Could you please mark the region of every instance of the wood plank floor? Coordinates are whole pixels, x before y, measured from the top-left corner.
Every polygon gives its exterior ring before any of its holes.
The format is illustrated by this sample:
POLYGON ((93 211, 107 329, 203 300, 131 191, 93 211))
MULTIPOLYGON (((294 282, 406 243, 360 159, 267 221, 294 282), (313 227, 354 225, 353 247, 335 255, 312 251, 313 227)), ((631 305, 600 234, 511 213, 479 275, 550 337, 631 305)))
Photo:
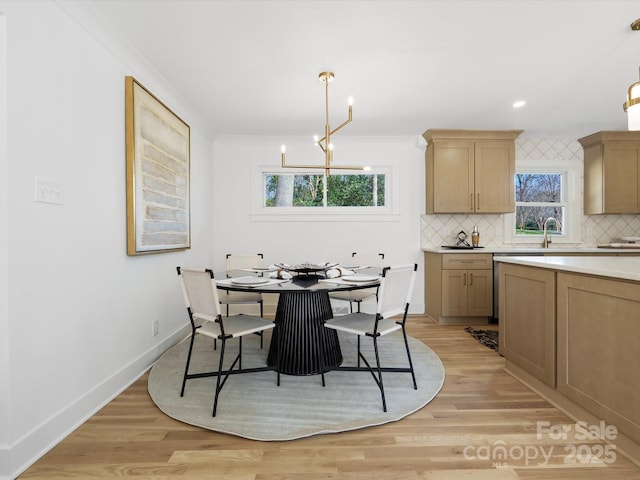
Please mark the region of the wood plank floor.
POLYGON ((607 457, 601 444, 574 440, 555 440, 545 432, 537 434, 537 422, 546 422, 550 427, 575 426, 574 422, 504 371, 504 360, 498 354, 476 341, 459 326, 437 326, 427 318, 413 317, 408 332, 431 347, 441 358, 446 370, 445 385, 435 400, 414 414, 395 423, 338 434, 323 435, 287 442, 258 442, 204 430, 181 423, 162 414, 152 402, 147 392, 146 374, 21 475, 20 479, 48 479, 132 477, 159 480, 172 479, 307 480, 326 479, 365 480, 388 479, 464 479, 469 480, 556 479, 560 480, 640 479, 640 468, 615 451, 607 457), (494 459, 502 447, 507 457, 494 459))

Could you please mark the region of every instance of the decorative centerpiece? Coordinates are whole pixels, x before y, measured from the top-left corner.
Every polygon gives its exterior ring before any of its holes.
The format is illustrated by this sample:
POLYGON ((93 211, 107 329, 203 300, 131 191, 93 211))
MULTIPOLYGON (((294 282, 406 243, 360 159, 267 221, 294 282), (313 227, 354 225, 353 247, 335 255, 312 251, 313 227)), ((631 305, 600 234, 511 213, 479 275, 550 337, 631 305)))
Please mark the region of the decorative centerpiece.
POLYGON ((299 275, 317 275, 326 272, 326 270, 331 269, 339 264, 335 263, 328 262, 323 264, 316 264, 309 262, 304 262, 302 263, 293 265, 283 264, 285 263, 276 264, 274 265, 286 271, 295 273, 299 275))

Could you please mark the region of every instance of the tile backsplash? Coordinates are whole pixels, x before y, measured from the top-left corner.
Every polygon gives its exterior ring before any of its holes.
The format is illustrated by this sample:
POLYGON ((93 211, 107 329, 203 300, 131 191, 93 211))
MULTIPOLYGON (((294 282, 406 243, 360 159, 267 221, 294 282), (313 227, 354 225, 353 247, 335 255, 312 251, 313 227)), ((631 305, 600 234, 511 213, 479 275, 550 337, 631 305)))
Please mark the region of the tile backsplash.
MULTIPOLYGON (((481 236, 481 244, 490 247, 510 247, 504 241, 504 215, 446 214, 421 215, 421 247, 428 248, 448 244, 455 244, 455 235, 463 229, 470 236, 474 225, 478 225, 481 236)), ((576 244, 556 244, 555 247, 595 247, 600 244, 613 242, 624 236, 640 236, 640 215, 581 215, 581 242, 576 244)), ((524 160, 537 160, 552 161, 558 159, 583 161, 583 148, 577 140, 545 139, 516 139, 516 162, 524 160)), ((518 247, 540 247, 539 242, 534 244, 518 244, 518 247)), ((583 182, 582 177, 578 183, 582 189, 583 182)), ((582 198, 582 190, 578 197, 582 198)))

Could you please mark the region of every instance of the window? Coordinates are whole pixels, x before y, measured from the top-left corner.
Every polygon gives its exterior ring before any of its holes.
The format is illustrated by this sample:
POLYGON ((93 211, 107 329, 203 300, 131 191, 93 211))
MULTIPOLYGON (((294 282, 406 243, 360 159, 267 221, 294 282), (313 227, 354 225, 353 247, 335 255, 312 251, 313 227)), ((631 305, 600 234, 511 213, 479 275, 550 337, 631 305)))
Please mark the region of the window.
POLYGON ((386 175, 377 173, 369 174, 334 174, 329 176, 321 175, 264 173, 264 207, 278 207, 282 208, 295 207, 385 207, 386 201, 386 175))
POLYGON ((564 217, 566 206, 563 193, 567 188, 563 188, 564 180, 564 175, 560 173, 516 173, 515 178, 515 195, 516 199, 515 228, 515 235, 539 235, 543 233, 544 224, 547 219, 552 217, 556 220, 555 229, 560 233, 561 227, 565 222, 564 217))
POLYGON ((580 239, 580 204, 577 199, 581 190, 577 183, 578 173, 578 166, 571 162, 558 160, 551 163, 546 166, 525 164, 516 166, 516 173, 514 177, 516 210, 514 214, 508 214, 504 216, 506 243, 542 243, 544 224, 548 218, 554 218, 558 223, 559 227, 553 222, 548 223, 547 231, 551 236, 552 241, 558 243, 578 243, 580 239))
POLYGON ((342 221, 357 222, 395 222, 400 220, 397 177, 392 166, 372 166, 370 171, 346 170, 333 170, 328 178, 321 169, 283 169, 269 165, 256 164, 252 165, 251 188, 251 217, 253 221, 338 222, 342 221))

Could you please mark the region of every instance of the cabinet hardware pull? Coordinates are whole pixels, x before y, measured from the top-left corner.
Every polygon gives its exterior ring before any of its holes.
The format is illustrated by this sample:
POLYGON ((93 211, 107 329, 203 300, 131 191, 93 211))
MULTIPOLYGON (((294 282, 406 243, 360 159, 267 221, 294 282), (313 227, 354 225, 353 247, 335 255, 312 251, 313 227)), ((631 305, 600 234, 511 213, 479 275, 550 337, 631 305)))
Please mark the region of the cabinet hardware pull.
POLYGON ((481 194, 477 193, 477 202, 476 209, 479 210, 480 210, 480 195, 481 194))
POLYGON ((469 203, 470 211, 473 211, 474 208, 473 203, 473 193, 470 193, 470 199, 469 203))
POLYGON ((463 285, 466 286, 467 282, 466 284, 467 277, 466 275, 468 274, 464 273, 463 276, 463 285))
POLYGON ((470 284, 468 285, 472 286, 473 284, 473 275, 474 274, 470 273, 470 284))

